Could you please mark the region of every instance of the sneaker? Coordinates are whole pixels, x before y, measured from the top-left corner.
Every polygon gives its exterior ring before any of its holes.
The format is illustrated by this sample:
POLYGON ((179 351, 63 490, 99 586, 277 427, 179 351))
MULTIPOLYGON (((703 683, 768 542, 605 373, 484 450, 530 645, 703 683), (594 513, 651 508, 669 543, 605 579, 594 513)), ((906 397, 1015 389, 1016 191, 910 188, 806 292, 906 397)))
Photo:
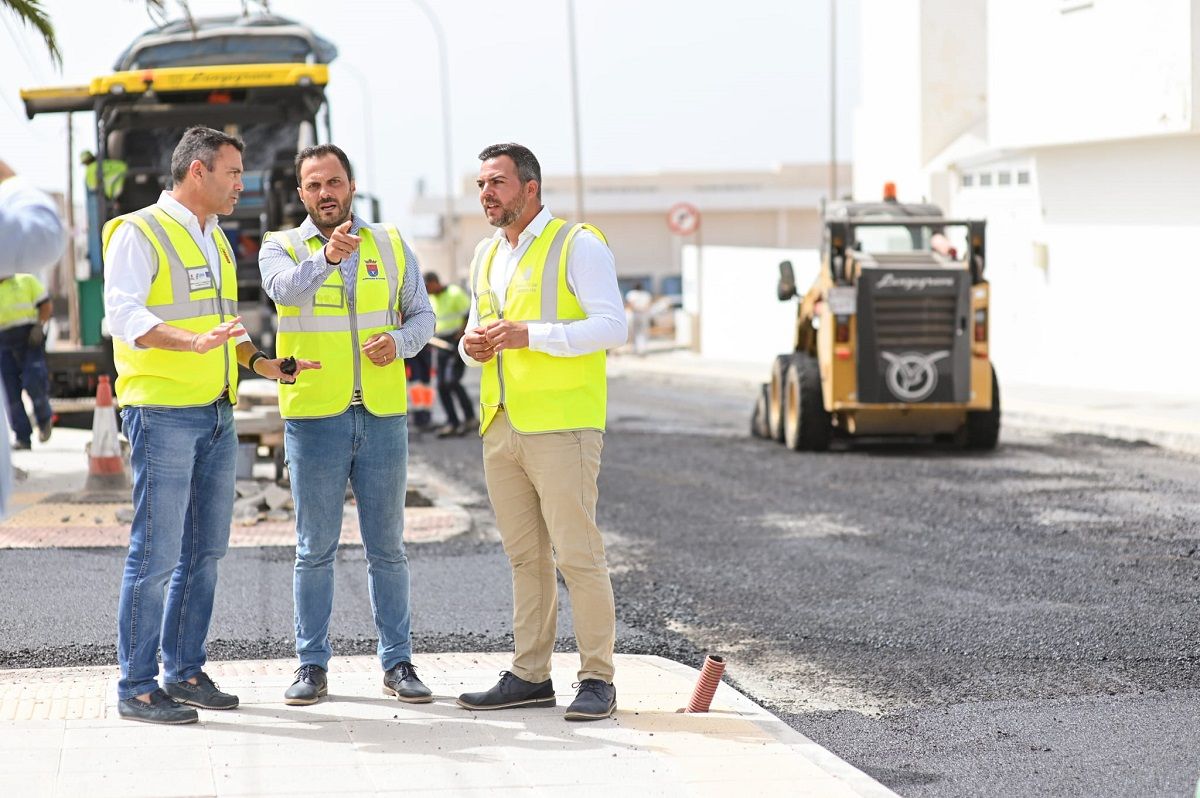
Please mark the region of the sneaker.
POLYGON ((502 671, 499 682, 487 691, 461 694, 456 703, 461 707, 474 710, 491 710, 522 707, 551 707, 556 705, 556 699, 551 679, 538 683, 528 682, 507 671, 502 671))
POLYGON ((614 685, 599 679, 585 679, 572 686, 578 688, 576 697, 565 713, 565 720, 579 721, 604 719, 612 715, 616 708, 616 693, 614 685))
POLYGON ((384 673, 383 692, 388 695, 395 696, 398 700, 409 703, 429 703, 434 700, 432 692, 419 678, 412 663, 407 661, 401 661, 384 673))
POLYGON ((458 425, 448 423, 436 429, 435 433, 437 438, 444 438, 456 436, 458 435, 458 425))
POLYGON ((465 436, 470 433, 478 430, 479 421, 473 417, 462 422, 458 425, 456 434, 460 437, 465 436))
POLYGON ((301 665, 295 673, 295 680, 285 693, 285 705, 309 705, 317 703, 321 697, 327 695, 327 677, 325 669, 315 665, 301 665))
POLYGON ((211 710, 226 710, 235 708, 240 704, 237 696, 222 692, 206 673, 202 672, 196 675, 197 683, 193 684, 188 681, 184 681, 166 684, 164 689, 168 696, 178 703, 211 710))
POLYGON ((12 448, 14 450, 31 450, 31 441, 17 441, 13 443, 12 448))
POLYGON ((119 701, 117 706, 119 716, 126 719, 149 723, 169 725, 180 725, 198 722, 198 714, 195 709, 183 705, 177 702, 161 689, 155 689, 150 695, 149 704, 135 697, 119 701))
POLYGON ((44 423, 38 425, 38 439, 40 443, 45 443, 50 439, 53 428, 53 417, 44 423))

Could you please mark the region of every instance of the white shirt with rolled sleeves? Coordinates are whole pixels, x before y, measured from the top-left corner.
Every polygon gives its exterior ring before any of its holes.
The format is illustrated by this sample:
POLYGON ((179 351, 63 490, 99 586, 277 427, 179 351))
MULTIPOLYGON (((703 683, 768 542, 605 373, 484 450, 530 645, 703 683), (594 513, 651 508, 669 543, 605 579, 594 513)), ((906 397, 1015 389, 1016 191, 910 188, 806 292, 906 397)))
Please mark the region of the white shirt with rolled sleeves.
MULTIPOLYGON (((627 341, 627 325, 623 302, 616 279, 615 260, 609 247, 593 233, 585 229, 574 235, 568 255, 566 280, 586 314, 585 319, 569 323, 528 322, 529 349, 555 356, 572 357, 621 346, 627 341)), ((544 207, 520 234, 515 248, 510 245, 503 229, 498 229, 492 238, 499 241, 489 272, 489 283, 501 304, 501 311, 508 285, 520 260, 531 244, 544 230, 553 217, 548 208, 544 207)), ((467 324, 467 330, 475 329, 480 323, 472 285, 472 301, 467 324)), ((460 340, 459 351, 466 364, 473 366, 483 365, 469 356, 460 340)))
MULTIPOLYGON (((137 340, 163 321, 145 306, 158 265, 158 255, 150 241, 136 225, 124 222, 113 233, 104 257, 104 301, 109 334, 135 349, 146 349, 136 344, 137 340)), ((218 217, 212 214, 206 218, 203 233, 197 216, 164 190, 156 204, 186 229, 200 248, 209 264, 219 264, 219 255, 211 234, 218 217)), ((211 268, 218 290, 220 286, 220 268, 211 268)), ((244 333, 235 340, 238 344, 252 340, 244 333)))

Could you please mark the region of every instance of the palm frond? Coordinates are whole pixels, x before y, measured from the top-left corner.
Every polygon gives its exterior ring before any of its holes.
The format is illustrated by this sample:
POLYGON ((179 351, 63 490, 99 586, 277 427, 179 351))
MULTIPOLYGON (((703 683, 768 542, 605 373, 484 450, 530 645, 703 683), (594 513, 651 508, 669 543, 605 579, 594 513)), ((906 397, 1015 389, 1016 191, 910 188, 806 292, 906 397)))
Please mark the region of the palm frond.
POLYGON ((0 9, 8 9, 20 20, 41 35, 46 46, 51 59, 57 68, 62 68, 62 55, 59 49, 54 28, 40 0, 0 0, 0 9))

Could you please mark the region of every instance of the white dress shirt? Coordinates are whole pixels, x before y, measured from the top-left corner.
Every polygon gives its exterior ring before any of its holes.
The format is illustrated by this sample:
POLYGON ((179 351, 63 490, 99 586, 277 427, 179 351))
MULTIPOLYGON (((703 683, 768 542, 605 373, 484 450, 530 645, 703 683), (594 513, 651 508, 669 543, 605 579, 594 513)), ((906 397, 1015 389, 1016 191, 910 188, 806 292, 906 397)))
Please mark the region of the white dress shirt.
MULTIPOLYGON (((145 349, 135 341, 163 322, 145 306, 158 264, 158 254, 142 231, 132 224, 127 223, 119 226, 110 240, 104 260, 104 298, 106 318, 110 334, 134 349, 145 349)), ((212 236, 213 227, 217 224, 217 215, 208 215, 202 230, 198 218, 167 191, 163 191, 156 204, 187 230, 204 255, 214 279, 216 290, 220 290, 221 272, 219 254, 212 236)), ((244 333, 236 339, 238 344, 252 340, 244 333)))
MULTIPOLYGON (((623 345, 627 338, 627 325, 624 306, 616 278, 615 261, 611 251, 593 232, 584 229, 573 237, 567 260, 566 280, 586 314, 587 318, 569 323, 528 322, 529 349, 555 356, 569 357, 582 355, 623 345)), ((499 242, 489 270, 488 279, 502 310, 507 288, 519 262, 534 240, 541 235, 553 217, 548 208, 544 207, 519 235, 516 248, 511 246, 502 228, 491 237, 499 242)), ((472 301, 466 329, 471 330, 480 325, 472 287, 472 301)), ((467 355, 460 339, 459 351, 467 365, 482 365, 467 355)))

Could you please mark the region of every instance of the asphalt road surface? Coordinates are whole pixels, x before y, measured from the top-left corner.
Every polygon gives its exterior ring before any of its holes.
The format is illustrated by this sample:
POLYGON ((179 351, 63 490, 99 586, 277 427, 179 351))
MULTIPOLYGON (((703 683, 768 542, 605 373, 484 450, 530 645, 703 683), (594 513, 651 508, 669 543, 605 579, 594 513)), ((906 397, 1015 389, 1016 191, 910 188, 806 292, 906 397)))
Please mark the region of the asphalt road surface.
MULTIPOLYGON (((811 738, 906 796, 1190 796, 1200 768, 1200 462, 1158 449, 1095 438, 1004 429, 998 452, 977 455, 914 443, 864 446, 822 454, 798 454, 746 435, 753 392, 738 385, 634 376, 612 379, 599 512, 614 573, 622 651, 660 654, 697 666, 705 652, 725 654, 735 684, 811 738)), ((417 466, 458 490, 476 517, 476 530, 465 540, 411 546, 417 666, 423 650, 507 650, 511 644, 509 573, 487 510, 477 438, 413 441, 417 466)), ((112 627, 122 551, 0 551, 0 667, 24 667, 113 662, 112 627)), ((233 550, 224 563, 210 650, 213 657, 289 656, 291 652, 290 552, 285 549, 233 550)), ((375 650, 361 549, 340 552, 333 628, 339 653, 375 650)), ((565 593, 560 614, 560 647, 572 648, 565 593)))

